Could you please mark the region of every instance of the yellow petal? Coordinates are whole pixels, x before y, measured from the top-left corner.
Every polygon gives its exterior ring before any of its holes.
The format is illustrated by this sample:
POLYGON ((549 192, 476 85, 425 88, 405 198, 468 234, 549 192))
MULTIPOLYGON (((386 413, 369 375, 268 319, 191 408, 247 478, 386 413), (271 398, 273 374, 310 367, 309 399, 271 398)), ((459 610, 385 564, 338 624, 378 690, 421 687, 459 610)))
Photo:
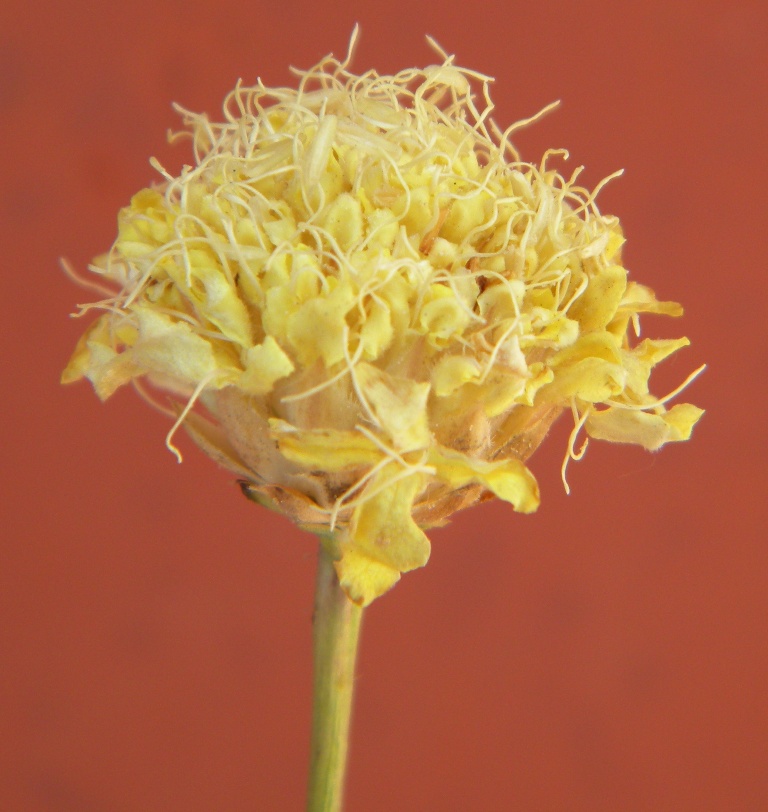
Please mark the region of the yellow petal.
MULTIPOLYGON (((393 213, 388 209, 374 209, 366 216, 367 226, 367 244, 370 249, 384 249, 391 250, 399 229, 399 223, 393 213)), ((361 189, 360 194, 364 194, 361 189)))
POLYGON ((471 483, 480 483, 498 497, 512 504, 517 512, 530 513, 537 509, 540 501, 538 485, 533 475, 523 463, 516 459, 510 459, 493 462, 478 459, 444 448, 430 450, 429 463, 436 467, 436 476, 456 489, 471 483))
POLYGON ((205 258, 203 252, 199 252, 191 267, 192 278, 202 283, 202 290, 194 286, 190 292, 190 297, 194 302, 197 312, 203 317, 219 328, 222 334, 244 347, 250 346, 251 340, 251 324, 247 309, 237 292, 221 270, 213 265, 209 259, 205 258))
POLYGON ((445 397, 451 394, 468 382, 478 380, 482 370, 477 360, 471 356, 448 355, 440 359, 432 370, 431 379, 435 394, 439 397, 445 397))
POLYGON ((359 363, 355 368, 355 378, 367 402, 372 409, 380 426, 391 438, 398 451, 407 451, 422 448, 429 444, 430 436, 427 414, 427 401, 431 385, 391 375, 367 363, 359 363))
POLYGON ((363 347, 363 356, 369 360, 376 360, 391 342, 393 335, 393 330, 389 307, 378 299, 373 299, 366 306, 366 317, 360 330, 360 337, 363 347))
POLYGON ((414 499, 423 487, 421 475, 416 474, 388 483, 393 471, 384 470, 375 477, 368 487, 373 491, 382 488, 376 494, 355 509, 348 537, 340 546, 341 558, 335 565, 341 586, 354 602, 365 606, 396 583, 402 573, 425 565, 430 555, 430 542, 412 519, 411 512, 414 499))
POLYGON ((74 353, 62 376, 62 383, 72 382, 84 377, 90 380, 98 397, 102 400, 106 400, 119 388, 135 377, 147 371, 137 366, 130 348, 119 352, 114 347, 136 339, 136 331, 129 323, 117 328, 111 334, 107 316, 96 321, 79 340, 74 353))
POLYGON ((626 241, 618 224, 611 228, 608 242, 604 250, 603 255, 606 261, 611 261, 614 257, 618 257, 621 248, 626 241))
POLYGON ((321 221, 323 226, 343 250, 348 250, 353 245, 361 240, 363 232, 363 220, 361 203, 349 193, 343 193, 328 206, 321 221))
POLYGON ((340 282, 327 294, 322 294, 305 302, 287 317, 287 338, 300 362, 306 367, 319 358, 329 367, 344 360, 346 346, 345 317, 354 305, 356 298, 348 282, 340 282))
POLYGON ((276 381, 288 376, 294 371, 294 366, 290 358, 282 349, 272 336, 267 336, 262 343, 247 350, 246 357, 246 369, 239 378, 237 384, 240 388, 252 394, 262 395, 271 391, 276 381))
POLYGON ((549 365, 556 370, 587 358, 595 358, 602 359, 610 363, 621 364, 621 355, 615 338, 607 332, 601 332, 582 336, 572 345, 558 352, 549 365))
POLYGON ((626 372, 622 365, 621 353, 614 338, 606 331, 598 333, 591 333, 583 335, 572 345, 558 352, 549 364, 555 376, 552 382, 542 387, 537 396, 536 403, 548 403, 567 402, 574 397, 589 402, 600 402, 611 398, 623 391, 626 381, 626 372))
POLYGON ((381 562, 358 550, 354 547, 344 550, 342 559, 335 563, 336 572, 341 586, 352 601, 362 606, 366 606, 393 587, 400 579, 401 573, 398 569, 381 562))
POLYGON ((446 285, 435 283, 430 287, 422 305, 419 316, 418 323, 421 330, 433 346, 442 347, 454 336, 461 333, 469 322, 470 318, 452 289, 446 285))
POLYGON ((302 303, 319 295, 321 287, 321 280, 323 275, 320 264, 316 256, 305 246, 300 246, 291 256, 290 285, 297 302, 302 303))
POLYGON ((491 198, 489 194, 479 193, 471 197, 454 200, 440 232, 441 236, 457 244, 461 244, 471 231, 485 222, 487 218, 486 205, 490 208, 491 198))
POLYGON ((335 472, 360 466, 373 466, 381 460, 382 452, 373 442, 359 432, 330 429, 300 430, 282 420, 274 419, 269 420, 271 436, 277 441, 280 451, 285 458, 307 468, 335 472))
POLYGON ((704 410, 691 404, 684 403, 676 405, 662 415, 665 422, 668 426, 670 431, 670 435, 667 441, 686 441, 690 438, 693 428, 704 413, 704 410))
POLYGON ((438 207, 428 187, 421 186, 411 190, 409 209, 401 221, 406 227, 408 234, 420 234, 426 231, 429 225, 437 219, 438 207))
POLYGON ((627 281, 627 271, 619 265, 612 265, 600 271, 597 276, 590 280, 589 284, 583 293, 574 303, 568 312, 569 317, 578 321, 583 331, 590 331, 603 330, 614 316, 626 289, 627 281))
POLYGON ((102 400, 106 400, 120 387, 130 382, 134 378, 147 372, 135 363, 132 350, 128 349, 118 353, 110 347, 100 344, 92 344, 90 348, 90 366, 85 376, 91 381, 98 396, 102 400))
POLYGON ((61 377, 61 383, 65 384, 75 382, 87 376, 92 362, 92 354, 90 345, 94 340, 105 344, 108 339, 108 332, 103 316, 89 326, 77 342, 75 349, 61 377))
POLYGON ((528 402, 526 392, 528 380, 526 376, 500 369, 491 372, 483 383, 476 386, 476 398, 482 403, 485 414, 490 418, 495 417, 506 411, 515 403, 528 402))
POLYGON ((599 440, 640 445, 649 450, 655 450, 668 442, 684 441, 689 439, 694 425, 703 414, 702 410, 690 404, 678 404, 665 413, 657 414, 636 410, 611 407, 604 410, 593 412, 586 420, 585 427, 589 436, 599 440))
POLYGON ((491 284, 477 296, 477 304, 480 314, 489 323, 502 323, 507 319, 515 319, 523 308, 523 304, 526 294, 524 281, 516 279, 505 280, 503 283, 491 284))
POLYGON ((667 301, 658 301, 653 290, 648 287, 635 282, 629 282, 624 295, 620 304, 620 309, 635 313, 653 313, 677 317, 683 315, 683 309, 681 305, 675 302, 667 301))
POLYGON ((145 188, 134 195, 129 206, 122 209, 118 217, 119 232, 116 247, 120 255, 127 258, 138 257, 150 253, 158 247, 174 239, 172 224, 175 214, 167 209, 163 196, 155 189, 145 188))
POLYGON ((578 322, 564 316, 559 312, 542 308, 536 308, 531 311, 532 322, 537 331, 535 337, 535 343, 538 347, 549 346, 556 348, 571 347, 579 336, 580 328, 578 322))
POLYGON ((394 336, 404 336, 410 324, 411 312, 411 303, 415 295, 414 287, 400 274, 395 274, 377 291, 377 295, 387 303, 389 307, 394 336))
POLYGON ((141 372, 154 374, 189 384, 194 385, 217 370, 217 362, 210 343, 194 332, 188 323, 181 321, 175 321, 169 316, 144 306, 133 309, 138 317, 138 329, 139 335, 131 354, 131 360, 141 372))
POLYGON ((541 388, 536 399, 537 403, 567 402, 574 397, 590 403, 599 403, 614 397, 623 391, 627 374, 620 365, 612 364, 598 358, 586 358, 560 370, 557 370, 553 381, 541 388))
POLYGON ((623 352, 623 364, 627 372, 627 389, 638 395, 646 395, 648 391, 648 380, 654 366, 679 349, 689 345, 689 339, 684 338, 669 340, 645 340, 633 349, 623 352))

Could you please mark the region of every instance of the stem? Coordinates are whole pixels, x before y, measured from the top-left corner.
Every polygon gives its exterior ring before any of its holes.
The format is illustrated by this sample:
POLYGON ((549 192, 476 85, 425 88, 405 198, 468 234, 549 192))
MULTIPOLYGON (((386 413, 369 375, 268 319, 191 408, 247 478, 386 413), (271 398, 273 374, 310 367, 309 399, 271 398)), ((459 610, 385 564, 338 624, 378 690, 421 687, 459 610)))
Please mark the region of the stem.
POLYGON ((313 632, 314 668, 312 737, 307 812, 341 812, 354 681, 354 670, 363 608, 350 601, 340 587, 330 554, 321 542, 319 554, 313 632))

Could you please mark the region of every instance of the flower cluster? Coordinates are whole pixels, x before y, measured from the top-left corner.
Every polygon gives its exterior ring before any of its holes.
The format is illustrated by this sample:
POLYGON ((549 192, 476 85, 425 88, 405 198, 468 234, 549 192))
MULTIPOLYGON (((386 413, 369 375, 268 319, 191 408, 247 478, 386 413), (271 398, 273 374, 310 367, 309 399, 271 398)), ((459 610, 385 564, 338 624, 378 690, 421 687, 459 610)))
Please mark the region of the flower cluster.
POLYGON ((688 343, 686 339, 632 341, 640 313, 681 315, 679 304, 657 301, 651 289, 628 279, 621 260, 622 235, 617 219, 600 214, 592 193, 549 167, 560 153, 550 150, 537 165, 522 161, 509 140, 516 125, 502 132, 490 116, 489 78, 455 65, 444 53, 441 64, 382 77, 372 70, 359 76, 331 56, 298 75, 297 89, 237 86, 225 100, 222 124, 181 109, 195 160, 174 177, 154 161, 161 182, 138 193, 120 213, 117 241, 90 269, 117 288, 109 298, 90 306, 104 311, 82 336, 62 380, 89 379, 103 400, 125 384, 143 379, 174 396, 175 415, 202 449, 245 480, 248 495, 323 536, 334 549, 340 582, 352 600, 365 605, 391 587, 402 573, 425 564, 431 547, 422 529, 442 523, 452 512, 495 494, 526 514, 539 506, 538 484, 524 463, 564 409, 576 417, 568 455, 576 458, 576 431, 597 439, 638 444, 650 449, 688 437, 702 410, 685 403, 670 408, 649 393, 648 378, 656 363, 688 343))

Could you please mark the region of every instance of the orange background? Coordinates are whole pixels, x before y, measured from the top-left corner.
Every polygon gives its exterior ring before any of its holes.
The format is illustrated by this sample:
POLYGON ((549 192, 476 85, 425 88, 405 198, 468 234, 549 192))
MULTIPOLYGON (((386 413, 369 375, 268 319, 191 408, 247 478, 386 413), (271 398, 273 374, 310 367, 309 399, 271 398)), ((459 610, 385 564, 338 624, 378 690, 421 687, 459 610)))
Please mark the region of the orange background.
POLYGON ((558 471, 569 427, 561 423, 532 462, 544 495, 539 513, 526 518, 497 503, 459 515, 450 527, 433 533, 433 560, 372 606, 364 623, 348 792, 349 811, 484 810, 757 812, 768 809, 768 546, 766 542, 766 107, 768 18, 765 2, 606 2, 364 3, 228 2, 34 3, 5 0, 0 11, 0 227, 3 231, 2 562, 0 573, 0 808, 14 812, 192 812, 302 809, 308 752, 314 540, 242 498, 232 480, 179 437, 186 459, 180 467, 162 445, 168 423, 126 390, 102 407, 86 384, 63 389, 56 382, 83 325, 66 317, 85 297, 56 267, 61 254, 80 268, 113 241, 116 210, 154 176, 146 160, 154 154, 173 169, 189 158, 184 149, 165 146, 165 129, 178 123, 169 102, 213 113, 237 78, 286 84, 289 63, 307 67, 328 51, 343 54, 354 20, 363 25, 355 66, 387 72, 435 61, 422 36, 430 32, 465 65, 497 76, 495 117, 505 125, 561 97, 562 108, 516 139, 525 157, 536 161, 545 147, 567 147, 589 186, 621 166, 627 173, 601 192, 601 208, 620 215, 628 238, 625 256, 634 278, 687 305, 683 322, 646 318, 645 335, 688 335, 694 343, 659 372, 656 391, 667 392, 703 361, 710 366, 686 397, 709 410, 691 441, 655 454, 593 442, 583 462, 570 466, 571 497, 564 496, 558 471))

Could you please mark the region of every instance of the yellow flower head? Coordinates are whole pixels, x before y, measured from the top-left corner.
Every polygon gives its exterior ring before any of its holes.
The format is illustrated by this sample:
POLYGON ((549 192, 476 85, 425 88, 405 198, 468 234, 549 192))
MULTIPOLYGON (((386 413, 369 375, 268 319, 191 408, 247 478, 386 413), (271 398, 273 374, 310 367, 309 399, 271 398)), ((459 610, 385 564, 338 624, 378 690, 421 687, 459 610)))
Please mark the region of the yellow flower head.
POLYGON ((593 193, 577 185, 578 169, 567 179, 548 166, 562 151, 548 151, 538 165, 522 161, 508 138, 518 124, 502 131, 492 119, 488 77, 460 68, 441 51, 442 63, 389 76, 355 74, 331 56, 299 75, 298 89, 236 86, 226 99, 222 124, 182 110, 195 159, 175 178, 153 161, 163 181, 139 192, 119 214, 117 240, 91 270, 118 287, 114 296, 93 306, 104 311, 81 338, 62 380, 90 379, 101 399, 140 377, 176 396, 177 416, 203 451, 244 478, 248 495, 325 537, 334 549, 340 581, 352 600, 365 605, 396 583, 401 573, 426 564, 430 547, 422 529, 443 523, 452 512, 495 494, 526 514, 539 506, 538 487, 525 462, 565 408, 576 418, 567 458, 576 458, 575 434, 652 448, 688 437, 702 410, 685 403, 669 409, 648 391, 648 377, 657 362, 688 343, 686 339, 632 342, 640 313, 682 314, 678 304, 657 301, 651 289, 629 280, 621 261, 622 234, 617 219, 600 214, 593 193))

